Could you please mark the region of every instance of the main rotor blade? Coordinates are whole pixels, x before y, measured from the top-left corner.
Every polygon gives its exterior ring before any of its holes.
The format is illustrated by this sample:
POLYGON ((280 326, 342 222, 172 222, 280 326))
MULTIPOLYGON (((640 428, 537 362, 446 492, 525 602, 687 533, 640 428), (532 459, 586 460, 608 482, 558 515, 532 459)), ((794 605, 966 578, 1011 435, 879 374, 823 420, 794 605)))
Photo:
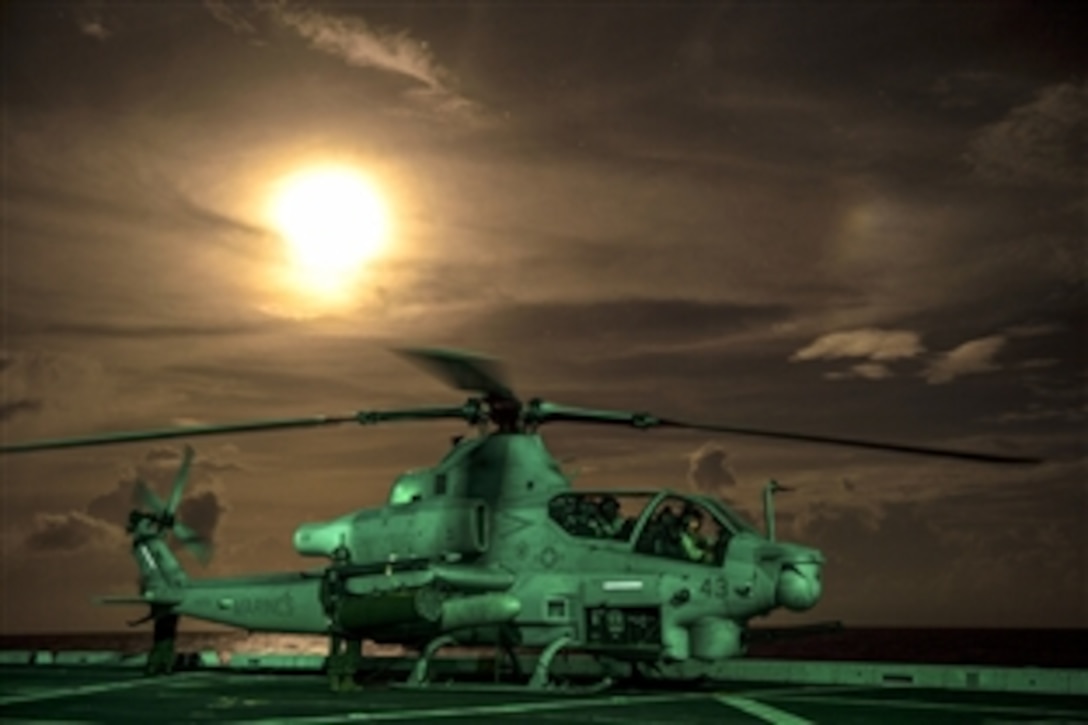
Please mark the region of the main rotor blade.
POLYGON ((664 419, 659 419, 657 425, 664 427, 751 436, 877 450, 892 452, 992 463, 1027 464, 1041 464, 1041 459, 1033 457, 1013 456, 922 446, 839 437, 775 431, 728 426, 696 424, 664 419))
POLYGON ((436 407, 381 411, 363 411, 340 415, 319 415, 306 417, 197 426, 192 426, 124 432, 118 432, 87 436, 36 441, 0 446, 0 453, 19 453, 45 450, 118 444, 123 443, 237 433, 306 428, 335 425, 352 422, 364 425, 403 420, 420 420, 450 418, 457 418, 475 422, 479 414, 479 401, 471 401, 459 407, 436 407))
POLYGON ((508 383, 504 368, 498 360, 471 352, 449 349, 427 348, 407 348, 392 350, 456 389, 473 392, 481 392, 501 398, 511 398, 515 397, 508 383))
POLYGON ((532 400, 527 416, 528 421, 535 423, 558 421, 629 425, 639 429, 658 428, 670 428, 721 433, 868 449, 990 463, 1037 464, 1042 462, 1040 458, 1003 455, 839 437, 710 424, 686 422, 656 417, 647 413, 587 409, 564 406, 544 401, 532 400))
POLYGON ((183 495, 183 490, 187 480, 194 453, 193 447, 187 445, 184 449, 182 461, 174 480, 170 498, 167 504, 166 511, 167 515, 174 515, 183 495))

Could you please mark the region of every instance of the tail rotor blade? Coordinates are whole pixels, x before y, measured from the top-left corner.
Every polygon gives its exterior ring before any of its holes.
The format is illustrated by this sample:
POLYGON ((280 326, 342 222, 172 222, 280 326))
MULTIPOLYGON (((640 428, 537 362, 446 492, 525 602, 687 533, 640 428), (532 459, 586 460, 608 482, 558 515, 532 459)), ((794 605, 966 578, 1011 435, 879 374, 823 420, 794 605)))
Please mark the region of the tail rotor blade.
POLYGON ((187 544, 187 548, 202 566, 207 566, 212 558, 214 549, 211 543, 201 539, 187 544))
POLYGON ((183 495, 183 490, 187 480, 194 453, 192 446, 186 446, 184 450, 182 461, 174 480, 170 498, 165 511, 167 515, 174 515, 183 495))
POLYGON ((141 478, 136 483, 136 490, 143 503, 150 509, 152 513, 161 514, 165 509, 163 502, 148 486, 141 478))
POLYGON ((186 547, 202 565, 206 565, 210 560, 212 552, 212 545, 188 526, 179 522, 175 522, 174 527, 174 535, 182 545, 186 547))

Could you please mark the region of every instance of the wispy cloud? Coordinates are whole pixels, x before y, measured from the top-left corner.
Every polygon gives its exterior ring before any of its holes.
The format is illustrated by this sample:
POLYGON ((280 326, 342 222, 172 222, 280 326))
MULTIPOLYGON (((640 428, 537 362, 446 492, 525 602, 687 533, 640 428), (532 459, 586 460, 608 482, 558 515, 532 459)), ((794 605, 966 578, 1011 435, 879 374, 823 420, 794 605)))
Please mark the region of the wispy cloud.
POLYGON ((873 361, 889 361, 916 357, 925 351, 918 333, 905 330, 884 330, 873 328, 865 328, 856 330, 837 332, 821 336, 809 345, 795 353, 790 359, 796 361, 848 358, 866 358, 873 361))
POLYGON ((107 25, 102 9, 101 2, 94 1, 76 9, 75 17, 78 29, 82 34, 103 42, 113 36, 115 31, 107 25))
MULTIPOLYGON (((361 17, 335 14, 298 6, 280 0, 259 5, 274 22, 296 33, 318 50, 338 58, 350 66, 375 69, 416 81, 423 86, 409 89, 403 94, 406 100, 435 114, 479 123, 484 117, 481 107, 458 91, 455 76, 436 59, 427 41, 414 37, 407 29, 391 30, 372 26, 361 17)), ((216 9, 208 8, 219 20, 235 27, 241 19, 234 13, 228 14, 219 2, 212 2, 216 9)))
POLYGON ((830 371, 825 374, 826 379, 837 380, 855 378, 871 380, 879 380, 889 378, 895 375, 888 366, 881 363, 870 362, 868 363, 861 363, 854 365, 847 371, 830 371))
POLYGON ((894 373, 887 363, 897 360, 911 359, 925 353, 919 333, 907 330, 884 330, 873 327, 825 334, 790 356, 790 362, 860 358, 864 360, 844 370, 826 372, 824 377, 831 380, 855 379, 880 380, 893 377, 894 373))
POLYGON ((5 421, 23 413, 35 412, 41 409, 42 405, 40 400, 25 398, 10 400, 0 400, 0 421, 5 421))
MULTIPOLYGON (((47 553, 85 551, 92 548, 117 548, 124 540, 124 527, 130 511, 145 506, 136 491, 137 481, 143 480, 165 500, 182 456, 175 448, 162 446, 151 449, 142 458, 127 466, 112 488, 93 497, 83 510, 74 510, 62 513, 38 513, 22 541, 28 551, 47 553)), ((245 470, 233 460, 238 451, 228 446, 221 446, 206 454, 199 454, 190 467, 188 489, 178 508, 177 517, 207 541, 213 541, 224 514, 230 509, 225 499, 221 473, 245 470)))
POLYGON ((1032 101, 1012 109, 1004 118, 981 129, 973 140, 967 157, 976 175, 990 182, 1016 185, 1045 184, 1082 184, 1084 177, 1084 141, 1088 128, 1088 87, 1083 83, 1068 82, 1044 87, 1032 101))
POLYGON ((121 372, 95 357, 35 350, 14 350, 6 355, 6 363, 0 376, 1 403, 9 412, 3 419, 5 432, 14 438, 53 434, 61 430, 91 430, 107 421, 117 422, 140 416, 163 405, 179 404, 182 396, 161 385, 135 388, 122 384, 121 372))
POLYGON ((41 513, 35 516, 32 528, 26 537, 24 542, 27 549, 36 552, 72 552, 84 550, 88 548, 118 548, 123 540, 123 533, 120 528, 80 511, 72 511, 63 514, 41 513))
POLYGON ((264 6, 275 21, 295 31, 319 50, 339 58, 349 65, 360 67, 371 67, 412 78, 436 89, 444 89, 451 80, 450 74, 435 61, 427 43, 411 36, 407 31, 389 32, 373 28, 361 18, 334 15, 307 8, 296 8, 281 2, 264 6))
POLYGON ((1007 341, 1004 336, 994 335, 966 342, 937 357, 922 374, 929 384, 943 384, 965 375, 985 373, 1001 369, 993 360, 998 351, 1004 347, 1007 341))
POLYGON ((215 19, 235 32, 240 34, 253 35, 257 33, 256 27, 251 23, 234 7, 223 0, 204 0, 204 6, 215 19))

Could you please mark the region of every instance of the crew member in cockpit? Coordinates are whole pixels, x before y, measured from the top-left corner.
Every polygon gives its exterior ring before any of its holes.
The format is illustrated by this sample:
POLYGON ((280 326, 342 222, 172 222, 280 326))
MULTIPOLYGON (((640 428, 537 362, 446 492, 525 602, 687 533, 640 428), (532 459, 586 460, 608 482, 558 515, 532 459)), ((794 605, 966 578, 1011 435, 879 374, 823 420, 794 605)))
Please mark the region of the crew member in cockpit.
POLYGON ((605 495, 598 504, 598 515, 597 519, 600 538, 616 539, 624 528, 625 520, 619 515, 620 505, 616 497, 611 495, 605 495))
POLYGON ((691 561, 700 562, 707 562, 711 560, 711 548, 710 543, 702 533, 703 516, 701 511, 688 505, 684 510, 681 517, 682 525, 680 539, 680 543, 684 556, 691 561))

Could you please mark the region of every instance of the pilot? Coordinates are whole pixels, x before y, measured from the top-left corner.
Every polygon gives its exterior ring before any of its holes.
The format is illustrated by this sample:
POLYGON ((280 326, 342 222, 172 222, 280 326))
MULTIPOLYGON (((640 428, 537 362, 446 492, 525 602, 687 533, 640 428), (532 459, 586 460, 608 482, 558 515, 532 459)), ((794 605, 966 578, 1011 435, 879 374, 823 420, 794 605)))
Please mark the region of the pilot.
POLYGON ((605 495, 599 503, 596 521, 600 538, 618 538, 624 527, 625 521, 619 514, 620 505, 616 497, 611 495, 605 495))
POLYGON ((680 543, 684 556, 691 561, 702 562, 711 561, 711 551, 710 544, 701 531, 703 516, 699 510, 692 507, 686 507, 681 516, 682 527, 680 537, 680 543))
POLYGON ((588 497, 580 497, 577 502, 574 517, 572 533, 577 536, 596 536, 598 531, 597 520, 597 506, 588 497))
POLYGON ((679 541, 681 534, 680 521, 671 507, 666 506, 658 513, 654 523, 653 538, 653 553, 668 557, 676 557, 680 555, 680 545, 679 541))

